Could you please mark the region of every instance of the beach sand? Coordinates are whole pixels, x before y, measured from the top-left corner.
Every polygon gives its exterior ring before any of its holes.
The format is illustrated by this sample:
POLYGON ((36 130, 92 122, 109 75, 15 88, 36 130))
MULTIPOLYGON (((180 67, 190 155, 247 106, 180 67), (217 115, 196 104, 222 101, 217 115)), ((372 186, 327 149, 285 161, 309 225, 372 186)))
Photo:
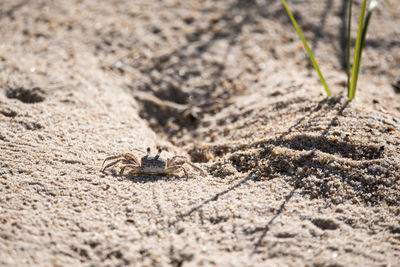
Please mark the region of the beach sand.
MULTIPOLYGON (((397 266, 400 261, 400 34, 399 0, 390 1, 395 8, 392 13, 383 2, 373 15, 363 56, 355 100, 349 102, 346 97, 345 50, 346 4, 338 1, 297 1, 289 4, 309 43, 334 95, 328 98, 280 1, 178 1, 103 1, 87 0, 49 1, 10 0, 0 2, 0 196, 0 266, 99 266, 103 265, 162 266, 397 266), (206 176, 185 164, 189 177, 182 171, 166 176, 119 174, 122 163, 101 172, 103 160, 110 156, 128 152, 142 158, 148 146, 154 155, 159 147, 163 158, 182 155, 205 171, 206 176)), ((355 35, 360 1, 355 1, 353 26, 355 35)))

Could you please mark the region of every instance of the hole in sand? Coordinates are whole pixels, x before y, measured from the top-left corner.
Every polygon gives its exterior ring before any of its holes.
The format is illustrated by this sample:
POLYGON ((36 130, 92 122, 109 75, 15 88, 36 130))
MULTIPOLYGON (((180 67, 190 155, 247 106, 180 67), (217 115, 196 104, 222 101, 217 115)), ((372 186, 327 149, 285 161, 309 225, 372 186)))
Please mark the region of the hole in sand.
POLYGON ((41 88, 37 87, 30 89, 25 88, 21 87, 17 87, 19 88, 7 88, 5 93, 7 98, 13 99, 17 99, 24 103, 36 103, 41 102, 45 100, 45 93, 41 88))

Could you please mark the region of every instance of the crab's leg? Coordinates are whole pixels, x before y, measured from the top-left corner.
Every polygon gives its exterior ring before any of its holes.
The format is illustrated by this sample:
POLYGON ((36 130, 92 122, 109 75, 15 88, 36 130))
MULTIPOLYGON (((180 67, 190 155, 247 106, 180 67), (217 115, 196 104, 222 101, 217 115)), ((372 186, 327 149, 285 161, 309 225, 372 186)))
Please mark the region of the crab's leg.
POLYGON ((140 162, 138 160, 133 154, 129 153, 126 153, 122 155, 127 159, 133 160, 138 166, 140 166, 140 162))
POLYGON ((177 158, 178 159, 182 159, 186 160, 186 157, 182 156, 173 156, 173 157, 167 160, 167 167, 172 166, 173 166, 173 165, 177 158))
POLYGON ((181 167, 183 170, 185 174, 186 178, 190 178, 189 177, 188 173, 185 168, 181 166, 181 167))
POLYGON ((107 168, 108 168, 120 162, 126 163, 124 164, 130 163, 130 161, 123 158, 124 159, 119 159, 113 162, 112 162, 104 167, 102 170, 103 173, 107 168))
POLYGON ((122 167, 120 171, 119 175, 123 175, 125 170, 125 169, 129 168, 131 169, 136 173, 140 173, 140 170, 137 166, 133 165, 126 165, 122 167))
POLYGON ((183 169, 184 172, 186 177, 189 178, 188 172, 186 170, 183 166, 171 166, 167 168, 166 167, 165 172, 169 174, 173 174, 176 170, 183 169))
POLYGON ((199 167, 198 167, 190 162, 186 160, 185 159, 185 163, 189 164, 189 165, 200 172, 202 176, 205 176, 205 172, 199 167))
POLYGON ((111 156, 104 159, 102 166, 102 170, 104 170, 103 167, 106 161, 116 159, 121 157, 123 155, 118 155, 116 156, 111 156))
POLYGON ((186 157, 182 156, 175 156, 173 157, 167 161, 167 167, 173 167, 176 160, 177 159, 183 159, 185 162, 186 163, 192 167, 197 170, 204 176, 205 176, 205 172, 200 168, 196 166, 187 160, 186 157))
MULTIPOLYGON (((123 153, 125 154, 116 155, 118 156, 113 156, 106 158, 103 162, 102 167, 103 167, 105 162, 109 160, 120 158, 122 157, 126 159, 127 160, 133 160, 139 167, 140 165, 140 164, 136 157, 133 154, 129 153, 123 153)), ((103 170, 104 171, 106 168, 103 169, 103 170)))

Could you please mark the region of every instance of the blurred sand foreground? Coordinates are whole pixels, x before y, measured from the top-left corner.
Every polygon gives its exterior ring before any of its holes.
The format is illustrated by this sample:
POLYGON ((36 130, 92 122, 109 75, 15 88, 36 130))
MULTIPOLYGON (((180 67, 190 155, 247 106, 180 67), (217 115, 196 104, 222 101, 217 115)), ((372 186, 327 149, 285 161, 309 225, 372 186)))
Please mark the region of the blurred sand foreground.
MULTIPOLYGON (((118 1, 75 0, 65 1, 25 0, 2 0, 0 7, 0 266, 69 266, 130 265, 165 266, 169 265, 266 266, 397 266, 400 261, 400 38, 399 17, 393 16, 383 4, 373 16, 367 42, 355 101, 348 103, 345 97, 343 53, 346 1, 288 1, 309 42, 335 96, 327 99, 280 1, 233 0, 223 1, 118 1), (100 173, 102 161, 108 156, 130 152, 141 158, 149 145, 155 154, 157 147, 163 149, 162 156, 184 155, 208 174, 203 177, 188 165, 189 179, 181 171, 174 176, 117 175, 122 164, 100 173)), ((400 1, 393 0, 392 5, 398 8, 400 1)))

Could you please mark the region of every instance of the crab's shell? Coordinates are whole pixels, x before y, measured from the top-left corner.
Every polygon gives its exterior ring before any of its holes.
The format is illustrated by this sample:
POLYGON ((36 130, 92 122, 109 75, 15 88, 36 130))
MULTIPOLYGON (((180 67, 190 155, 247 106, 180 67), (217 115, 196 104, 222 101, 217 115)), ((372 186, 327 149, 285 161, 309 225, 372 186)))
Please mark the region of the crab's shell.
POLYGON ((164 173, 167 165, 167 160, 157 155, 155 156, 146 156, 141 159, 141 163, 140 170, 144 173, 149 173, 160 174, 164 173))

